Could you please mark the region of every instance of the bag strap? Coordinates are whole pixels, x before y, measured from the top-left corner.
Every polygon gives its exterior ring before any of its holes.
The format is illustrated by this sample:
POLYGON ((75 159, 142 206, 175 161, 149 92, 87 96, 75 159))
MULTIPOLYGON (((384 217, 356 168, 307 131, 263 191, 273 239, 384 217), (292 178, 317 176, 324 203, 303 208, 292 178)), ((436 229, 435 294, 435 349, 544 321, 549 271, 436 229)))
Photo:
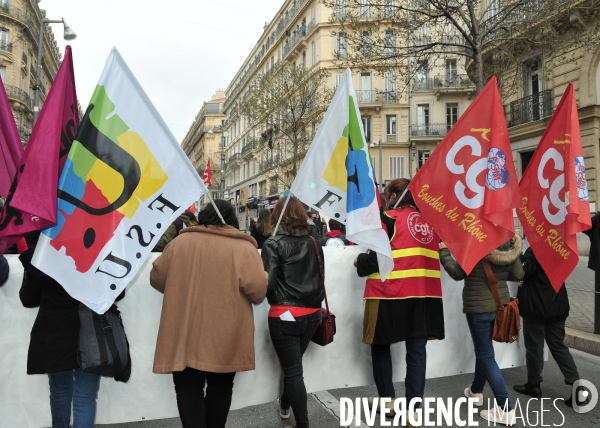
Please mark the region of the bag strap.
POLYGON ((120 354, 115 340, 112 328, 108 319, 104 314, 101 317, 104 335, 109 349, 113 358, 113 377, 118 377, 122 373, 123 369, 121 362, 120 354))
POLYGON ((310 236, 315 246, 316 251, 317 255, 320 272, 321 283, 323 288, 326 306, 327 311, 329 314, 329 309, 326 290, 325 285, 325 281, 324 266, 323 261, 320 254, 319 248, 317 242, 313 236, 310 236))
POLYGON ((105 318, 98 314, 93 310, 89 309, 92 319, 96 337, 97 339, 99 352, 100 356, 101 364, 108 364, 109 360, 105 341, 103 339, 105 334, 104 331, 104 324, 102 318, 105 318))
POLYGON ((497 286, 497 281, 495 276, 488 262, 483 259, 481 262, 485 271, 490 288, 494 298, 498 310, 503 308, 504 306, 501 299, 497 286))

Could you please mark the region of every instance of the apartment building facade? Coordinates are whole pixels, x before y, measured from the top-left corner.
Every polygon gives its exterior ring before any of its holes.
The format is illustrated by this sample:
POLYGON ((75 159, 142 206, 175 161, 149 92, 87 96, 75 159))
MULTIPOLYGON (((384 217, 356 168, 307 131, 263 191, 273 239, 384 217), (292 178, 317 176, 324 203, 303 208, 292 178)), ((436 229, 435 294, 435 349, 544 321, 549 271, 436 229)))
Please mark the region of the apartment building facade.
MULTIPOLYGON (((37 0, 0 0, 0 76, 4 85, 23 144, 26 144, 32 129, 33 119, 33 106, 37 67, 37 56, 40 24, 45 15, 45 11, 39 9, 37 0)), ((40 107, 42 106, 60 65, 61 57, 55 38, 50 26, 46 24, 44 28, 40 97, 40 107)))
MULTIPOLYGON (((213 198, 217 198, 221 197, 219 192, 221 180, 221 159, 222 151, 221 147, 223 134, 222 123, 225 118, 223 111, 223 104, 226 99, 224 92, 218 89, 209 102, 204 102, 181 145, 186 154, 191 161, 198 174, 202 176, 207 165, 209 158, 211 166, 212 185, 209 189, 213 198)), ((204 197, 200 203, 204 204, 207 202, 204 197)))
MULTIPOLYGON (((238 206, 238 212, 254 217, 259 208, 271 206, 286 189, 284 177, 289 171, 291 153, 285 141, 268 144, 264 136, 265 129, 248 126, 246 119, 238 114, 236 106, 250 96, 250 86, 253 78, 262 73, 266 73, 284 62, 301 66, 326 68, 330 73, 329 86, 334 88, 340 83, 344 70, 340 66, 349 50, 345 35, 336 25, 336 18, 343 18, 344 8, 332 10, 317 0, 287 0, 272 20, 265 25, 263 34, 225 91, 227 98, 223 106, 226 162, 225 183, 227 199, 238 206)), ((358 71, 352 73, 366 138, 371 148, 371 155, 376 173, 384 183, 396 178, 411 177, 418 169, 468 105, 475 88, 464 72, 464 62, 459 55, 450 55, 442 61, 427 65, 421 64, 423 71, 412 91, 399 91, 398 73, 392 70, 382 73, 371 71, 358 71)), ((312 125, 305 131, 310 135, 315 135, 316 127, 312 125)), ((309 147, 301 147, 299 153, 301 159, 309 147)), ((393 43, 403 43, 399 36, 393 43)))

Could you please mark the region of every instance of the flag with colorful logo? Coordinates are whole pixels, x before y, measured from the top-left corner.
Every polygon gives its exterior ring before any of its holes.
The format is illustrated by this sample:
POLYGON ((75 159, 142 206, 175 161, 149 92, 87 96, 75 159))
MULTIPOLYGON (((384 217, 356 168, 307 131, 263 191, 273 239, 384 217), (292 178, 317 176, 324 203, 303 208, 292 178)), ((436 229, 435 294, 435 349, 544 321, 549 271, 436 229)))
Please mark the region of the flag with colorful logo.
POLYGON ((203 174, 203 182, 207 188, 211 188, 212 186, 212 177, 210 163, 210 158, 207 160, 207 164, 203 174))
POLYGON ((56 223, 57 211, 57 203, 56 192, 59 176, 66 160, 73 140, 79 127, 79 114, 74 75, 71 47, 67 45, 62 63, 54 80, 29 140, 17 174, 14 179, 12 188, 2 213, 2 221, 0 225, 0 253, 4 251, 27 233, 49 227, 56 223))
POLYGON ((394 267, 388 235, 382 228, 376 186, 355 92, 352 82, 350 69, 347 69, 343 80, 338 87, 329 107, 296 177, 290 191, 305 204, 327 216, 346 225, 346 235, 348 240, 377 252, 381 276, 385 279, 394 267))
POLYGON ((69 294, 98 313, 104 313, 136 274, 158 240, 173 221, 207 190, 178 143, 116 49, 112 49, 70 151, 59 181, 58 196, 57 225, 42 231, 32 262, 35 266, 59 282, 69 294))
POLYGON ((467 275, 483 257, 513 237, 515 233, 514 226, 513 208, 519 204, 520 196, 504 111, 496 79, 494 76, 486 85, 420 169, 408 187, 419 209, 431 223, 467 275))
POLYGON ((540 264, 546 273, 554 289, 558 292, 566 279, 576 266, 579 260, 576 234, 591 228, 591 221, 586 174, 574 86, 570 82, 535 151, 520 182, 522 198, 517 214, 523 226, 523 230, 540 264))

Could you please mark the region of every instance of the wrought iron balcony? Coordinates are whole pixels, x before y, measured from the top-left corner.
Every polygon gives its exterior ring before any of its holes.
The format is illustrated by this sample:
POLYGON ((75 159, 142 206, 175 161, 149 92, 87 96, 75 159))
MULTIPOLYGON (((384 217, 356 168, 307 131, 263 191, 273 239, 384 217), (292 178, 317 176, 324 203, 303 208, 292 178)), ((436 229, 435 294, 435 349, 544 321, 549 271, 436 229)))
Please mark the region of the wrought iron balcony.
POLYGON ((551 90, 545 90, 540 92, 517 100, 510 103, 510 120, 507 122, 509 127, 528 123, 543 119, 552 115, 553 109, 553 99, 551 90))
POLYGON ((24 102, 31 108, 32 106, 32 102, 31 98, 28 93, 14 86, 10 85, 5 85, 6 92, 8 97, 11 98, 16 98, 24 102))
POLYGON ((470 80, 468 75, 464 74, 450 74, 443 76, 438 76, 434 77, 433 82, 434 89, 451 88, 470 88, 475 87, 475 84, 470 80))
POLYGON ((451 126, 444 123, 430 123, 428 124, 417 124, 411 126, 411 136, 445 136, 451 126))
POLYGON ((379 93, 380 98, 384 104, 398 104, 400 100, 400 94, 396 91, 385 91, 379 93))
POLYGON ((415 81, 414 87, 414 91, 432 91, 433 89, 433 80, 432 78, 422 77, 417 77, 415 81))
POLYGON ((277 185, 274 185, 270 186, 269 194, 272 195, 280 193, 277 185))
POLYGON ((369 103, 380 102, 381 96, 376 90, 358 90, 356 92, 359 104, 360 103, 369 103))
POLYGON ((241 158, 240 153, 235 153, 235 154, 229 157, 229 159, 228 163, 231 163, 240 159, 241 158))

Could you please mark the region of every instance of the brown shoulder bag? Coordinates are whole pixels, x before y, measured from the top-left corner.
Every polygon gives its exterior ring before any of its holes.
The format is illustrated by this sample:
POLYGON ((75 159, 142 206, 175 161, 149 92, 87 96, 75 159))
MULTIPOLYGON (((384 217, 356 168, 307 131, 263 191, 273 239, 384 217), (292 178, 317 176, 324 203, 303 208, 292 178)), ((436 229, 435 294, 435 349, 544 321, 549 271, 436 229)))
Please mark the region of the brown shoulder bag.
POLYGON ((481 260, 486 274, 490 288, 494 297, 497 309, 492 338, 494 341, 507 343, 511 343, 519 338, 520 330, 520 316, 517 298, 511 297, 508 304, 503 305, 497 286, 497 281, 491 267, 487 261, 481 260))
POLYGON ((336 331, 335 316, 329 310, 325 284, 324 266, 316 240, 311 236, 315 246, 320 270, 320 274, 321 284, 323 288, 325 298, 326 308, 321 308, 321 320, 319 326, 311 339, 311 341, 321 346, 324 346, 333 342, 336 331))

